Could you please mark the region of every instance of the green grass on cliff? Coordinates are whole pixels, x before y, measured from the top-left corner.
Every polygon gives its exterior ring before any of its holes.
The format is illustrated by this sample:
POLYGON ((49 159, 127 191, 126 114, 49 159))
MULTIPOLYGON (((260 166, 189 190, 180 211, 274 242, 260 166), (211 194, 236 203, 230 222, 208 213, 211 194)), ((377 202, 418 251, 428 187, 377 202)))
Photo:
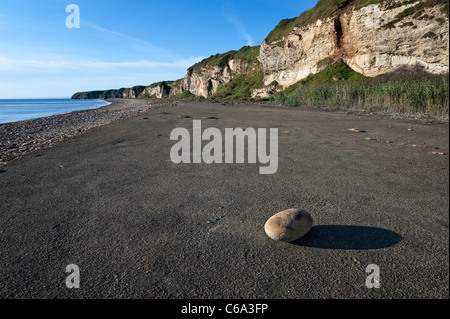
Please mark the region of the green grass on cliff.
POLYGON ((437 6, 442 6, 441 13, 446 15, 448 18, 449 14, 449 0, 405 0, 400 3, 396 3, 388 7, 388 9, 397 7, 406 4, 410 4, 417 3, 413 6, 409 7, 397 14, 393 20, 383 26, 386 28, 394 28, 396 23, 397 23, 408 17, 411 17, 421 20, 443 19, 440 17, 429 16, 423 13, 425 9, 437 6))
POLYGON ((219 99, 251 99, 253 91, 253 89, 263 87, 263 80, 264 74, 259 72, 252 72, 248 74, 240 74, 234 77, 229 83, 225 84, 219 84, 216 94, 215 93, 214 98, 219 99))
POLYGON ((292 85, 284 90, 281 94, 287 95, 291 93, 300 87, 304 87, 305 85, 330 84, 339 82, 358 81, 364 81, 368 79, 368 78, 352 69, 345 63, 341 59, 338 62, 327 67, 320 72, 315 74, 311 74, 305 78, 292 85))
POLYGON ((277 26, 272 30, 266 38, 265 41, 267 44, 271 44, 273 42, 280 40, 290 32, 296 25, 297 18, 293 18, 289 19, 285 19, 281 20, 277 26))
POLYGON ((236 52, 233 58, 236 59, 240 59, 247 62, 249 65, 249 67, 253 67, 257 64, 259 64, 258 57, 260 53, 260 46, 255 46, 251 47, 249 46, 245 46, 236 52))
POLYGON ((279 24, 269 33, 265 40, 267 44, 280 40, 285 36, 291 32, 295 27, 300 27, 314 22, 320 19, 326 18, 331 16, 334 12, 346 4, 347 4, 348 0, 319 0, 316 5, 312 9, 305 11, 299 16, 294 18, 281 20, 279 24))
POLYGON ((365 76, 355 71, 349 67, 346 63, 340 60, 338 62, 327 67, 322 71, 316 74, 311 74, 304 79, 300 80, 300 84, 304 85, 307 84, 311 84, 332 83, 346 81, 362 81, 368 79, 365 76))
POLYGON ((189 71, 192 72, 201 73, 204 68, 217 66, 222 70, 226 68, 230 60, 236 59, 240 59, 246 61, 249 65, 250 68, 253 65, 259 63, 257 59, 259 55, 260 50, 260 46, 255 46, 251 47, 249 46, 245 46, 238 51, 231 51, 221 54, 217 54, 205 59, 189 68, 189 71))
POLYGON ((382 2, 386 0, 358 0, 354 2, 356 3, 355 4, 354 9, 357 10, 358 10, 364 7, 369 5, 381 3, 382 2))
POLYGON ((195 95, 188 91, 184 91, 172 97, 175 99, 194 99, 199 98, 195 96, 195 95))

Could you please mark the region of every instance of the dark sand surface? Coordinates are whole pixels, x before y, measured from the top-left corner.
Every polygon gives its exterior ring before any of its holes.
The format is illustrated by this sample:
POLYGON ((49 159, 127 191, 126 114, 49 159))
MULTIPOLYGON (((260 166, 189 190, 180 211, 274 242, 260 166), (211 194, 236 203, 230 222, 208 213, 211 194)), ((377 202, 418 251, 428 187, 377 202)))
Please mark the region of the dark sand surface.
POLYGON ((227 105, 205 102, 181 102, 176 106, 151 110, 92 129, 47 148, 38 150, 0 167, 0 298, 254 298, 258 299, 317 298, 449 298, 449 124, 384 118, 376 115, 358 115, 309 109, 250 105, 227 105), (175 142, 168 138, 175 127, 192 129, 192 119, 202 119, 202 128, 217 127, 223 132, 225 127, 279 128, 279 169, 275 175, 258 175, 259 164, 175 164, 169 161, 171 148, 175 142), (294 243, 274 242, 264 232, 264 222, 274 214, 290 207, 298 207, 310 213, 316 223, 307 236, 294 243), (365 284, 368 264, 379 265, 381 285, 380 289, 368 289, 365 284), (65 284, 68 264, 78 264, 81 275, 79 289, 68 289, 65 284), (350 132, 350 127, 364 132, 350 132))

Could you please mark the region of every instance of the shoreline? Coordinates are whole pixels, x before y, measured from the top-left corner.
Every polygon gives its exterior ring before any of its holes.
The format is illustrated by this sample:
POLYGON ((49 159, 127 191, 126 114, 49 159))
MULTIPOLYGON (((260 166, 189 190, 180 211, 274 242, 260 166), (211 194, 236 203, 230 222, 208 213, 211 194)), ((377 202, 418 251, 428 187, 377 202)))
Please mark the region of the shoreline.
MULTIPOLYGON (((14 123, 34 120, 60 115, 68 114, 81 111, 85 111, 92 110, 104 107, 109 105, 113 103, 112 102, 105 99, 92 99, 92 101, 99 101, 106 104, 103 105, 91 106, 90 107, 85 109, 61 111, 61 113, 57 113, 53 114, 39 116, 28 118, 13 120, 11 120, 7 122, 0 122, 0 125, 6 124, 10 124, 14 123)), ((47 100, 54 101, 64 101, 69 100, 74 101, 71 99, 58 98, 40 99, 36 99, 30 98, 32 99, 0 99, 0 101, 9 101, 7 100, 14 101, 39 101, 44 100, 49 101, 47 100)))
POLYGON ((151 109, 177 105, 178 101, 123 99, 106 99, 110 104, 92 109, 76 111, 35 119, 0 124, 0 165, 5 165, 13 160, 35 151, 49 147, 68 138, 81 134, 92 128, 105 125, 115 121, 142 113, 151 109))
MULTIPOLYGON (((46 148, 63 141, 71 137, 84 133, 92 128, 102 126, 118 120, 126 118, 157 108, 176 106, 181 102, 186 102, 186 101, 174 99, 134 99, 112 98, 110 99, 101 99, 111 104, 90 109, 71 112, 33 119, 14 122, 0 123, 0 166, 4 166, 16 159, 35 151, 46 148)), ((238 104, 243 101, 213 101, 210 103, 233 104, 238 104)), ((252 104, 262 104, 262 102, 246 102, 252 104)))
MULTIPOLYGON (((28 154, 54 145, 76 135, 82 134, 95 127, 106 125, 118 120, 134 116, 152 109, 177 106, 181 102, 192 102, 197 100, 157 99, 133 99, 113 98, 104 100, 110 104, 91 109, 76 111, 34 119, 5 123, 0 123, 0 166, 4 166, 16 159, 28 154)), ((429 124, 442 124, 448 123, 448 117, 442 117, 423 114, 408 114, 385 112, 370 112, 362 110, 329 108, 325 107, 289 106, 278 104, 272 104, 267 101, 219 100, 204 100, 212 104, 231 105, 247 104, 258 105, 265 105, 270 107, 293 108, 299 107, 317 111, 343 113, 357 115, 370 115, 397 120, 420 121, 425 121, 429 124)))

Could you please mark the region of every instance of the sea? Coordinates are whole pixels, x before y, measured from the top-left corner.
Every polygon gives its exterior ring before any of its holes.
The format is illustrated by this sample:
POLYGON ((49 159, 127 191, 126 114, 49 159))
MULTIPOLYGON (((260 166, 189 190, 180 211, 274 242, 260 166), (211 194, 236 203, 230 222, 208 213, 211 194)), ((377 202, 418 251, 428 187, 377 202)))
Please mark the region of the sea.
POLYGON ((0 124, 40 118, 77 111, 98 108, 109 104, 111 103, 103 100, 83 100, 61 99, 0 99, 0 124))

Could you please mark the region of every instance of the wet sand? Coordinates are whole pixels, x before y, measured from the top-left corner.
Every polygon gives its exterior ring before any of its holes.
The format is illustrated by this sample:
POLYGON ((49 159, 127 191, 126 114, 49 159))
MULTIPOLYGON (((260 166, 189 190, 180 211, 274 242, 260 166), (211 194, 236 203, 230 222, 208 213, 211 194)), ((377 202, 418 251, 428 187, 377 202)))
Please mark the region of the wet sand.
POLYGON ((0 166, 0 298, 93 298, 204 299, 229 298, 238 299, 449 298, 449 238, 449 124, 429 123, 425 121, 393 119, 380 116, 299 108, 201 102, 180 102, 176 105, 147 110, 90 129, 45 148, 39 149, 0 166), (170 151, 175 142, 168 139, 172 130, 181 126, 191 131, 194 119, 202 119, 202 128, 275 128, 279 128, 279 168, 275 175, 259 175, 259 164, 176 164, 170 161, 170 151), (310 213, 315 225, 307 236, 293 243, 274 242, 264 232, 264 222, 274 214, 290 207, 298 207, 310 213), (366 288, 366 267, 371 264, 379 265, 381 288, 373 289, 366 288), (68 289, 65 284, 68 264, 77 264, 80 270, 80 289, 68 289))

